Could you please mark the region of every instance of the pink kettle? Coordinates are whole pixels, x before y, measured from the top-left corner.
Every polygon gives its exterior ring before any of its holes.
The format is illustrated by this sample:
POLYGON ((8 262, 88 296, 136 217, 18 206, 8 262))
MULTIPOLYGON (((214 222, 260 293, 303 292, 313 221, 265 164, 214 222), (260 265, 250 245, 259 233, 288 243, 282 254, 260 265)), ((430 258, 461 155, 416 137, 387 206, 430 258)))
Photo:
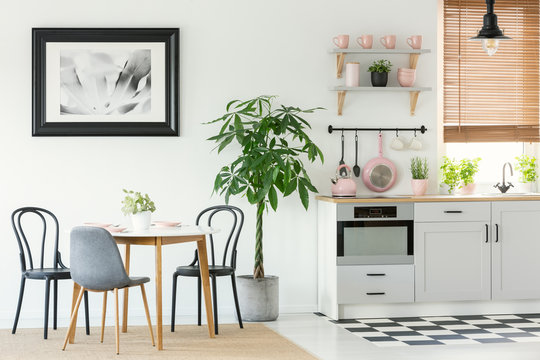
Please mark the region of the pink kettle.
POLYGON ((332 183, 331 188, 332 196, 347 197, 352 197, 356 196, 356 192, 357 188, 355 181, 351 177, 351 169, 347 164, 343 164, 337 167, 335 178, 331 179, 332 183), (339 175, 342 168, 346 169, 345 175, 339 175))

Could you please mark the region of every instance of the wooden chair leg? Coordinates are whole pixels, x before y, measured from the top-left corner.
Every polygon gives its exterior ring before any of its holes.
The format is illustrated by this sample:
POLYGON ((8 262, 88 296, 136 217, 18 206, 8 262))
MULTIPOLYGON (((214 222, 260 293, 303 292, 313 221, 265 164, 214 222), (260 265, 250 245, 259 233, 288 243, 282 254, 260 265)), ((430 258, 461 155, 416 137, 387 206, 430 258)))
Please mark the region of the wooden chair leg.
POLYGON ((114 288, 115 300, 115 325, 116 345, 116 350, 117 356, 119 353, 119 329, 120 331, 119 322, 119 307, 118 292, 118 288, 114 288))
POLYGON ((104 337, 104 331, 106 315, 107 301, 107 291, 104 291, 103 296, 103 301, 102 316, 101 331, 101 335, 100 342, 103 343, 104 337))
POLYGON ((141 290, 141 292, 145 310, 148 325, 150 333, 152 344, 154 346, 155 346, 155 342, 153 332, 149 310, 147 300, 144 284, 140 284, 141 290))
POLYGON ((76 326, 76 322, 78 310, 85 291, 85 287, 81 287, 74 309, 67 332, 63 346, 62 350, 65 350, 68 341, 71 333, 74 326, 76 326))

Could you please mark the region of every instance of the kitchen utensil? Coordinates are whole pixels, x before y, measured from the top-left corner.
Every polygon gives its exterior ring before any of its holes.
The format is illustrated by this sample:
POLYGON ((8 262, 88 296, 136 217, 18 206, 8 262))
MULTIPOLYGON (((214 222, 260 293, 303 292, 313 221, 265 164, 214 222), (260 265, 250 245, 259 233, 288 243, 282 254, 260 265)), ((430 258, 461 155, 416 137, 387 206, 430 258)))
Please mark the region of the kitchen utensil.
POLYGON ((373 35, 362 35, 356 39, 357 42, 362 48, 367 49, 371 49, 373 44, 373 35))
POLYGON ((343 35, 339 35, 333 38, 333 43, 338 47, 344 49, 348 48, 349 42, 349 35, 341 34, 343 35))
POLYGON ((422 142, 418 140, 416 134, 416 130, 414 136, 411 140, 408 146, 409 148, 409 149, 418 151, 422 149, 423 147, 423 146, 422 142))
POLYGON ((360 73, 360 64, 357 62, 348 62, 345 66, 346 77, 345 78, 345 85, 348 87, 358 87, 359 85, 360 73))
POLYGON ((388 49, 394 49, 396 44, 396 35, 387 35, 380 38, 380 41, 383 46, 388 49))
MULTIPOLYGON (((341 160, 339 161, 339 165, 345 165, 344 158, 344 135, 342 131, 341 138, 341 160)), ((346 170, 342 168, 341 167, 340 174, 340 175, 345 176, 346 174, 346 170)))
POLYGON ((336 172, 335 179, 331 179, 332 183, 331 188, 332 196, 347 197, 352 197, 356 196, 356 183, 351 178, 351 169, 348 165, 344 164, 337 167, 336 172), (345 171, 345 175, 339 175, 343 169, 345 171))
POLYGON ((364 167, 362 174, 362 178, 365 185, 371 190, 377 192, 383 192, 389 190, 395 183, 397 175, 397 171, 395 165, 389 160, 383 157, 382 138, 382 133, 379 133, 378 140, 379 156, 370 160, 364 167))
POLYGON ((398 150, 402 150, 405 148, 405 144, 404 143, 399 137, 398 131, 396 129, 396 136, 392 141, 390 147, 395 150, 400 151, 398 150))
POLYGON ((422 41, 422 36, 420 35, 414 35, 410 37, 407 40, 408 45, 412 47, 410 48, 417 49, 421 49, 422 41))
POLYGON ((355 164, 353 167, 353 171, 356 177, 359 177, 360 175, 361 170, 358 164, 358 136, 356 131, 355 134, 355 164))

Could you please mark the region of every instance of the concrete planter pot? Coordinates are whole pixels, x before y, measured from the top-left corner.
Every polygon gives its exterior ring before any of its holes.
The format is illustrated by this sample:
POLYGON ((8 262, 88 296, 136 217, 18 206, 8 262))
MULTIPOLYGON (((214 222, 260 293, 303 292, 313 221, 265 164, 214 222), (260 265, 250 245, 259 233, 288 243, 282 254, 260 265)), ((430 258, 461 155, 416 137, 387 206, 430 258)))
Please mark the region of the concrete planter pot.
POLYGON ((262 279, 254 279, 252 275, 243 275, 237 277, 238 293, 242 319, 246 321, 258 322, 267 321, 273 321, 277 319, 279 315, 279 277, 275 276, 266 276, 262 279))

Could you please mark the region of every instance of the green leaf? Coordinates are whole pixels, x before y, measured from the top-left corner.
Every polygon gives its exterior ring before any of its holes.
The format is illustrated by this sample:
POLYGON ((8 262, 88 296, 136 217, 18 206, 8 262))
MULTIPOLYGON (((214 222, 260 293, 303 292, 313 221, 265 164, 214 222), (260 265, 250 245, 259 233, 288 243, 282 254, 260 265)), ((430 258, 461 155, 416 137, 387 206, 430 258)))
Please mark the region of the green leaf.
POLYGON ((283 192, 284 197, 288 196, 293 193, 296 189, 297 185, 297 179, 295 178, 286 183, 284 194, 283 192))
POLYGON ((277 193, 274 187, 273 186, 269 188, 268 196, 270 203, 270 204, 274 211, 278 210, 277 209, 278 203, 277 193))
POLYGON ((298 188, 299 194, 302 204, 307 211, 309 204, 309 196, 308 192, 305 187, 300 181, 298 184, 298 188))

